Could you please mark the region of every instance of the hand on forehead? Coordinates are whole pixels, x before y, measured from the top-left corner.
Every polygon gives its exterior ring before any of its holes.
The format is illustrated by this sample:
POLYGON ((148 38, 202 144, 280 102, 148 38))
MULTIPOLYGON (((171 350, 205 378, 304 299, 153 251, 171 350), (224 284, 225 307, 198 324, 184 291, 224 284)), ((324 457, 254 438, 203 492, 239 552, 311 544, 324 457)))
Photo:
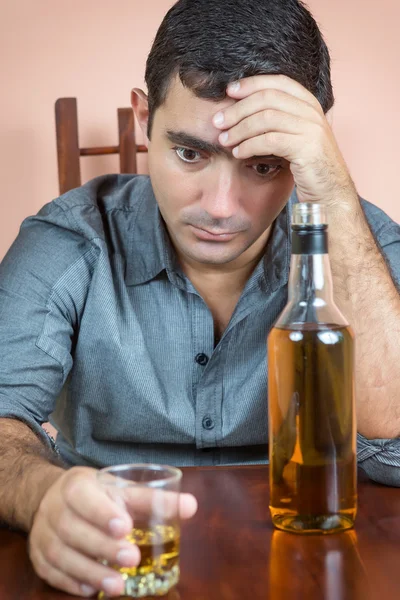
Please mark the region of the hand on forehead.
POLYGON ((285 110, 294 114, 304 113, 305 105, 309 105, 309 107, 323 115, 323 109, 315 96, 295 80, 283 75, 257 75, 229 83, 227 87, 227 95, 236 101, 224 107, 213 116, 213 123, 218 127, 229 127, 252 112, 265 109, 267 104, 271 108, 277 110, 285 110))

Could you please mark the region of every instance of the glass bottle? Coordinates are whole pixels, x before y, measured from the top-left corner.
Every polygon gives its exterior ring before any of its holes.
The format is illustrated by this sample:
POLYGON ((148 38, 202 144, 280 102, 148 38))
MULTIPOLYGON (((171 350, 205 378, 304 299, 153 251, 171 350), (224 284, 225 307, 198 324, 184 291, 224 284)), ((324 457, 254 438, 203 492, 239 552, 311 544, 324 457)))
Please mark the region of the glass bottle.
POLYGON ((354 385, 354 335, 345 318, 334 303, 331 272, 329 258, 326 210, 320 203, 302 203, 294 205, 292 224, 292 253, 287 304, 268 336, 270 497, 270 508, 273 524, 279 529, 306 534, 338 532, 353 527, 357 508, 356 471, 356 431, 354 385))

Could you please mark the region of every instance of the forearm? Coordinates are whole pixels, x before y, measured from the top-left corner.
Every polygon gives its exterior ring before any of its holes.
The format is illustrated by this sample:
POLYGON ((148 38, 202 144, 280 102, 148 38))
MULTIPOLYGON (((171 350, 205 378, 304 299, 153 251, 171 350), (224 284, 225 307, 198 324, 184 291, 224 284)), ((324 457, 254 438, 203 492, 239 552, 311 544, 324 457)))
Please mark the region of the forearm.
POLYGON ((33 518, 43 496, 47 490, 52 484, 65 470, 54 455, 48 450, 26 424, 12 419, 0 419, 0 521, 9 525, 27 532, 30 530, 33 518))
POLYGON ((358 200, 353 198, 330 209, 330 254, 336 302, 351 324, 356 336, 356 399, 358 431, 367 438, 392 438, 400 436, 400 363, 398 358, 400 334, 400 297, 381 252, 375 241, 358 200))

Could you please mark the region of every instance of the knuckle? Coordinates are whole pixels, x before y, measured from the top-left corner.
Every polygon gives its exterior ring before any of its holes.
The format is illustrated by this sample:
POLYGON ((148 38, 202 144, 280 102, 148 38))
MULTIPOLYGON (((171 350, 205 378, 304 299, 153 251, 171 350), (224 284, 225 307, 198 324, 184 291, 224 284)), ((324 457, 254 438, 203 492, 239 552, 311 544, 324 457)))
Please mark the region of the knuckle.
POLYGON ((86 488, 88 483, 93 481, 93 474, 91 469, 84 467, 74 467, 66 474, 63 486, 63 496, 66 503, 71 506, 77 505, 81 496, 82 489, 86 488))
POLYGON ((264 134, 264 138, 267 143, 273 146, 276 145, 277 145, 278 141, 277 134, 276 132, 269 132, 264 134))
POLYGON ((68 541, 70 536, 71 526, 70 520, 67 513, 63 512, 59 518, 58 520, 57 527, 57 533, 60 538, 64 541, 68 541))
POLYGON ((32 557, 34 556, 35 550, 35 543, 33 539, 32 538, 32 533, 28 536, 27 543, 27 551, 28 555, 32 562, 32 557))
POLYGON ((245 134, 249 134, 250 133, 252 129, 252 125, 251 118, 247 118, 243 120, 241 125, 243 133, 245 134))
POLYGON ((233 105, 224 111, 225 124, 230 124, 236 121, 241 118, 241 115, 242 111, 240 105, 233 105))
POLYGON ((48 544, 45 550, 45 557, 47 561, 51 564, 55 566, 59 565, 61 557, 61 548, 60 544, 57 539, 52 539, 48 544))
POLYGON ((34 566, 36 571, 41 570, 45 563, 44 558, 42 552, 43 540, 43 536, 37 535, 38 528, 35 526, 29 535, 27 543, 27 549, 28 555, 30 560, 34 566))
POLYGON ((41 553, 35 553, 29 558, 31 558, 32 564, 37 575, 42 579, 46 579, 46 578, 48 574, 48 566, 41 553))
POLYGON ((274 100, 282 100, 282 93, 280 90, 274 89, 269 89, 268 91, 267 89, 269 99, 274 100))
POLYGON ((65 500, 69 506, 72 506, 76 501, 81 486, 81 482, 77 478, 73 478, 66 482, 64 490, 64 496, 65 500))
POLYGON ((263 115, 264 121, 266 125, 270 124, 274 119, 275 115, 276 117, 276 112, 274 109, 268 108, 264 110, 263 115))
POLYGON ((273 148, 274 146, 273 140, 271 140, 271 134, 269 133, 264 133, 262 137, 262 143, 265 154, 269 154, 270 148, 273 148))
POLYGON ((240 122, 244 120, 246 118, 247 114, 246 104, 241 104, 239 103, 230 108, 232 112, 229 115, 229 121, 232 122, 240 122))
POLYGON ((39 564, 33 564, 34 569, 36 573, 39 578, 45 581, 48 581, 48 570, 45 566, 43 562, 39 564))
POLYGON ((40 578, 44 580, 46 579, 46 573, 44 565, 44 563, 40 562, 39 562, 36 560, 32 560, 32 565, 35 572, 38 576, 40 578))
POLYGON ((32 540, 32 536, 29 536, 27 546, 27 550, 29 558, 33 565, 41 565, 43 558, 41 553, 35 540, 32 540))
POLYGON ((273 90, 265 89, 261 91, 261 93, 264 101, 268 101, 271 95, 271 91, 273 90))
POLYGON ((38 524, 40 524, 47 520, 48 513, 47 502, 45 497, 44 500, 40 503, 36 513, 35 518, 34 516, 33 528, 38 527, 38 524))

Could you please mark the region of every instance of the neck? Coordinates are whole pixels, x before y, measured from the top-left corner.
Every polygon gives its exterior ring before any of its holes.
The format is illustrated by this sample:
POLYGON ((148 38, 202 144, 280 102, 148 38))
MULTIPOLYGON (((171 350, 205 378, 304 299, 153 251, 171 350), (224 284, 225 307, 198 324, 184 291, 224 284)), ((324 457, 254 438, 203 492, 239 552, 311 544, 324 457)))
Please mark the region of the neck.
POLYGON ((177 253, 181 268, 199 292, 206 290, 210 293, 215 292, 223 295, 240 294, 258 263, 264 254, 266 245, 270 235, 271 228, 269 228, 258 242, 261 243, 255 244, 235 260, 229 263, 220 265, 200 263, 184 255, 177 249, 177 253))
POLYGON ((208 293, 217 292, 223 292, 223 295, 230 295, 234 293, 241 293, 260 259, 258 256, 245 264, 230 270, 225 269, 223 270, 211 268, 213 266, 202 265, 202 268, 186 263, 181 263, 184 272, 193 284, 199 290, 204 288, 210 291, 208 293))

